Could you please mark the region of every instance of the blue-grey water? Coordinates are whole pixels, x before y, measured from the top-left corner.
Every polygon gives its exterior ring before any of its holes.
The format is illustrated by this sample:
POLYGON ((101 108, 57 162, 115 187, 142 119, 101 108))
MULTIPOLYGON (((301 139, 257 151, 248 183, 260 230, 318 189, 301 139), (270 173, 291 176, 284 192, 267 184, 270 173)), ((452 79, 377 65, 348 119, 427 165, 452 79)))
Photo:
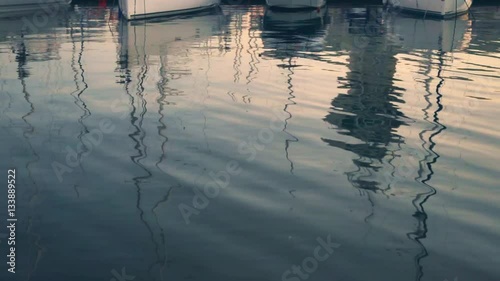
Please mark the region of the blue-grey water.
POLYGON ((122 280, 335 281, 493 281, 500 280, 499 164, 500 146, 500 6, 474 6, 473 14, 445 21, 401 14, 376 6, 329 6, 321 10, 292 13, 266 10, 266 6, 226 6, 200 14, 129 23, 120 18, 117 7, 75 5, 55 11, 50 18, 36 13, 0 19, 0 168, 7 180, 7 168, 17 168, 16 274, 7 272, 7 183, 2 188, 0 241, 1 280, 65 281, 122 280))

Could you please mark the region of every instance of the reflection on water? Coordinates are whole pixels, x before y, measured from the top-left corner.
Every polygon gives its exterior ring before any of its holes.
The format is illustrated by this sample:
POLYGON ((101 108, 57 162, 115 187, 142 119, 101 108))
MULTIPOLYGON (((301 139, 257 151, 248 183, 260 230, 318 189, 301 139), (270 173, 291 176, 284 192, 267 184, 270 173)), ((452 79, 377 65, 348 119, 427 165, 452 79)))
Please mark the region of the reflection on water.
MULTIPOLYGON (((500 61, 496 11, 490 7, 476 7, 474 16, 442 21, 395 14, 380 7, 334 7, 298 12, 268 10, 263 6, 226 6, 199 14, 134 22, 121 20, 115 7, 74 5, 35 29, 25 26, 23 18, 0 19, 0 120, 4 133, 2 138, 4 167, 16 167, 20 176, 18 241, 18 278, 29 280, 105 280, 123 268, 139 280, 282 280, 282 274, 294 264, 301 264, 317 245, 316 238, 330 235, 342 246, 327 260, 307 274, 310 279, 329 280, 492 280, 500 274, 493 262, 498 253, 494 246, 500 232, 495 219, 498 209, 496 154, 499 137, 495 116, 500 90, 500 61), (200 197, 204 187, 233 160, 240 164, 242 174, 226 179, 230 185, 205 204, 200 197), (188 225, 178 208, 183 204, 195 207, 188 225), (278 116, 284 121, 278 125, 271 123, 278 116)), ((289 275, 289 280, 304 279, 298 275, 289 275)))

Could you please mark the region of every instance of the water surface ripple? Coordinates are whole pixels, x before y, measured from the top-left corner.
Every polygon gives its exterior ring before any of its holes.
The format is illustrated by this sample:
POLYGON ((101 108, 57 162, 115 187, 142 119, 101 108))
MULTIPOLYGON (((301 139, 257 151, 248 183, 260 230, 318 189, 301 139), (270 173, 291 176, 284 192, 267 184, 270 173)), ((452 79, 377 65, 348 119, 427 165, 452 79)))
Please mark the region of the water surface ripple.
MULTIPOLYGON (((261 5, 225 6, 199 14, 134 22, 121 20, 116 7, 73 5, 35 29, 23 29, 23 18, 0 18, 0 112, 2 169, 18 168, 18 280, 110 280, 123 270, 137 280, 335 280, 496 281, 500 277, 498 244, 500 240, 498 167, 500 124, 497 120, 500 101, 500 11, 498 7, 475 7, 472 15, 444 21, 393 13, 380 6, 329 6, 319 10, 298 12, 272 11, 261 5), (313 255, 319 240, 329 237, 340 246, 323 261, 298 273, 291 269, 313 255), (202 197, 208 185, 219 194, 202 197)), ((2 270, 2 281, 13 277, 2 270)), ((1 217, 6 218, 6 208, 0 208, 1 217)))

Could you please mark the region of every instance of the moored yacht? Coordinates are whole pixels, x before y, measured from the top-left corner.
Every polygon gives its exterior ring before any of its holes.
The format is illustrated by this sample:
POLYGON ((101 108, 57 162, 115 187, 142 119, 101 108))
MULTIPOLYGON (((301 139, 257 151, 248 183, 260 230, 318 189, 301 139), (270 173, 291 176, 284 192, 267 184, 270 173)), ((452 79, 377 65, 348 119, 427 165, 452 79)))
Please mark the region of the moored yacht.
POLYGON ((470 8, 472 4, 473 0, 383 0, 383 4, 388 4, 397 8, 408 11, 413 12, 417 12, 422 13, 428 15, 442 17, 452 17, 461 14, 466 13, 470 8))
POLYGON ((271 7, 272 8, 280 8, 297 9, 318 8, 322 7, 326 4, 326 0, 266 0, 267 5, 271 7))
POLYGON ((220 0, 167 0, 169 1, 161 0, 119 0, 120 8, 124 16, 129 20, 140 19, 186 13, 199 11, 205 9, 217 6, 220 2, 220 0))

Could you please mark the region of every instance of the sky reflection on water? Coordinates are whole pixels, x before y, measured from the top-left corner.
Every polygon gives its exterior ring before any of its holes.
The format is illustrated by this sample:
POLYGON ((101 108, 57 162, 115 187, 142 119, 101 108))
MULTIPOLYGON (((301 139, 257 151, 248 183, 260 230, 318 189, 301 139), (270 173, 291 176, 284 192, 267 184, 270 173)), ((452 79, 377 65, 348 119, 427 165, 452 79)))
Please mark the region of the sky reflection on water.
POLYGON ((499 276, 495 243, 499 239, 497 164, 500 127, 496 121, 500 90, 499 15, 497 7, 475 7, 474 19, 465 16, 449 21, 427 20, 389 12, 378 6, 363 7, 331 6, 319 10, 296 13, 269 11, 263 6, 226 6, 199 14, 125 23, 114 8, 77 6, 64 10, 36 30, 22 30, 22 19, 0 19, 0 120, 2 127, 2 168, 17 167, 19 176, 18 274, 19 280, 107 280, 123 268, 139 280, 283 280, 284 272, 313 254, 318 238, 330 236, 341 246, 307 278, 316 280, 494 280, 499 276), (228 184, 201 209, 192 201, 216 175, 228 170, 228 163, 237 163, 241 173, 222 179, 228 184), (192 206, 196 211, 187 224, 179 206, 192 206))

